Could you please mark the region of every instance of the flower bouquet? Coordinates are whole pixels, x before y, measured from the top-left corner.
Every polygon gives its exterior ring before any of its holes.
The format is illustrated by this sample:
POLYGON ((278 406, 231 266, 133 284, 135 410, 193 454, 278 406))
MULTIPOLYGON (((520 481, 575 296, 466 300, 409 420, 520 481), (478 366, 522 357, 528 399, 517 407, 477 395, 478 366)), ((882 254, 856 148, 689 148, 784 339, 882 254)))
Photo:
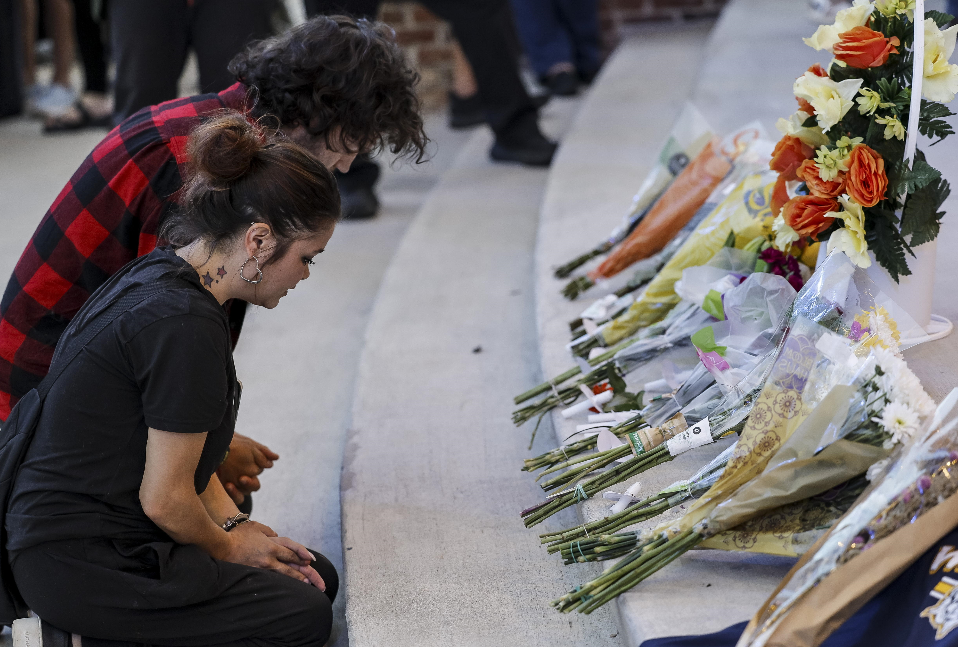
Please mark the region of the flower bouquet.
POLYGON ((870 267, 873 257, 895 281, 910 273, 906 256, 914 247, 935 240, 944 213, 938 210, 951 191, 948 184, 914 147, 918 133, 940 141, 954 132, 945 119, 953 114, 945 105, 958 93, 958 66, 947 62, 955 46, 957 27, 941 30, 952 18, 938 12, 927 12, 923 23, 924 59, 916 62, 914 0, 855 0, 854 6, 838 12, 834 25, 823 25, 805 42, 815 49, 831 52, 835 58, 827 70, 816 64, 795 81, 793 88, 800 110, 777 125, 784 135, 776 147, 769 167, 778 173, 773 199, 777 248, 785 251, 798 240, 828 240, 828 250, 841 250, 860 267, 870 267))
POLYGON ((567 278, 575 270, 592 259, 607 253, 628 237, 640 223, 655 202, 688 164, 691 159, 697 156, 711 139, 712 135, 707 123, 696 108, 690 103, 686 103, 658 156, 656 164, 646 177, 633 199, 630 209, 620 225, 611 232, 608 238, 590 250, 555 269, 554 274, 557 279, 567 278))
MULTIPOLYGON (((676 524, 660 527, 639 537, 634 533, 609 537, 607 542, 621 547, 633 538, 639 541, 628 557, 594 581, 575 590, 554 603, 560 610, 592 611, 653 574, 686 551, 697 546, 754 548, 759 534, 771 534, 787 540, 815 528, 844 511, 832 498, 817 502, 814 498, 865 473, 873 465, 884 458, 894 445, 904 441, 917 430, 920 415, 930 415, 933 404, 900 358, 877 347, 862 368, 845 339, 805 319, 797 320, 722 475, 676 524), (765 515, 758 527, 742 528, 742 524, 765 515), (814 518, 812 528, 801 523, 814 518), (853 369, 859 376, 848 379, 853 369)), ((807 546, 807 538, 799 548, 788 542, 769 551, 795 555, 807 546)), ((866 349, 878 341, 880 335, 869 333, 859 338, 858 349, 866 349)), ((884 315, 879 315, 889 338, 892 327, 884 315)), ((855 498, 844 497, 847 507, 855 498)), ((605 558, 600 552, 592 558, 605 558)))
POLYGON ((651 207, 643 220, 598 268, 572 280, 563 288, 563 295, 573 300, 600 281, 608 280, 635 263, 652 257, 665 248, 677 236, 685 237, 714 209, 714 205, 724 197, 730 183, 733 187, 744 176, 759 170, 765 165, 758 162, 769 157, 772 145, 762 138, 764 131, 757 122, 742 128, 724 139, 712 138, 705 147, 688 165, 651 207))
MULTIPOLYGON (((799 561, 751 621, 737 644, 741 647, 761 647, 768 646, 809 647, 820 644, 823 640, 952 528, 958 511, 958 482, 953 475, 958 462, 956 420, 943 424, 958 400, 957 388, 945 400, 914 443, 905 446, 871 474, 872 485, 851 509, 799 561)), ((947 587, 938 604, 921 612, 942 635, 954 627, 953 617, 948 614, 954 600, 953 587, 947 587)), ((931 565, 936 569, 947 563, 949 571, 953 564, 950 546, 941 550, 931 565)))

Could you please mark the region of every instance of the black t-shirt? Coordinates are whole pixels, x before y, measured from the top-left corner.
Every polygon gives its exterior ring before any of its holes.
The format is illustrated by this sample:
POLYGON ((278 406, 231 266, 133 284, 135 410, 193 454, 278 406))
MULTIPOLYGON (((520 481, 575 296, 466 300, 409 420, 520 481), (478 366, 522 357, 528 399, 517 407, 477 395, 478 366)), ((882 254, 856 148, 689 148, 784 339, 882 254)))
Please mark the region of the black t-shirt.
POLYGON ((59 343, 70 344, 90 321, 118 298, 136 286, 159 281, 169 286, 121 315, 86 346, 56 382, 46 399, 36 432, 14 485, 6 518, 10 553, 50 541, 80 538, 102 538, 138 541, 169 540, 165 533, 145 515, 138 498, 145 465, 145 452, 149 427, 173 433, 209 433, 194 477, 197 494, 204 491, 212 474, 224 458, 232 438, 239 395, 232 359, 228 323, 223 308, 201 284, 194 269, 168 249, 160 248, 135 261, 91 296, 91 308, 80 312, 59 343))

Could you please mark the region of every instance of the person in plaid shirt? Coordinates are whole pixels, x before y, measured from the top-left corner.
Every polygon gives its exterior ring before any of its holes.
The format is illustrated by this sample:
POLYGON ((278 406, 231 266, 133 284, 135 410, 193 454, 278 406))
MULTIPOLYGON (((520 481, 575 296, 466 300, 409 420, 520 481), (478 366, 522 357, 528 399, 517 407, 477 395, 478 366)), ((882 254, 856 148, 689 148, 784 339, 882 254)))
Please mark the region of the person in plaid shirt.
MULTIPOLYGON (((221 93, 182 98, 143 109, 119 124, 87 157, 50 207, 17 263, 0 302, 0 421, 5 420, 18 399, 37 386, 47 373, 55 347, 63 331, 91 294, 126 263, 155 249, 161 218, 173 208, 187 168, 186 143, 190 132, 204 119, 232 109, 277 128, 315 155, 327 168, 347 171, 356 153, 385 148, 421 163, 427 141, 414 88, 418 78, 395 43, 392 30, 382 24, 340 16, 319 16, 280 35, 254 44, 231 61, 230 70, 239 81, 221 93)), ((259 487, 257 475, 279 457, 259 443, 238 435, 218 473, 231 496, 238 502, 259 487)), ((246 302, 227 303, 234 346, 242 325, 246 302)))

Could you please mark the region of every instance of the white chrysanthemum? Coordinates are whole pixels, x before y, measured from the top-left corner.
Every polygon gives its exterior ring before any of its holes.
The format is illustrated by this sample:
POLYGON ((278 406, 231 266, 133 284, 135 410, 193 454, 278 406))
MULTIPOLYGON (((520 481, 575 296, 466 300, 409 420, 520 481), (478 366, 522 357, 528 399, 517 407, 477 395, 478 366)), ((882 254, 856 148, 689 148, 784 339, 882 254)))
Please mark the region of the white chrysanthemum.
POLYGON ((900 442, 904 442, 917 432, 920 424, 920 415, 906 403, 899 401, 893 401, 885 407, 880 417, 872 418, 875 422, 880 423, 885 431, 891 435, 891 439, 885 443, 886 448, 900 442))
POLYGON ((894 401, 905 402, 923 417, 927 417, 934 413, 936 406, 934 401, 926 392, 917 376, 911 371, 906 362, 891 351, 880 347, 874 347, 872 351, 883 374, 876 382, 887 398, 894 401))
POLYGON ((875 311, 871 311, 868 316, 870 335, 876 337, 881 346, 889 350, 897 357, 901 357, 899 342, 894 333, 885 316, 880 313, 875 311))
POLYGON ((871 465, 866 472, 866 477, 869 482, 873 482, 882 476, 890 460, 889 458, 885 458, 871 465))

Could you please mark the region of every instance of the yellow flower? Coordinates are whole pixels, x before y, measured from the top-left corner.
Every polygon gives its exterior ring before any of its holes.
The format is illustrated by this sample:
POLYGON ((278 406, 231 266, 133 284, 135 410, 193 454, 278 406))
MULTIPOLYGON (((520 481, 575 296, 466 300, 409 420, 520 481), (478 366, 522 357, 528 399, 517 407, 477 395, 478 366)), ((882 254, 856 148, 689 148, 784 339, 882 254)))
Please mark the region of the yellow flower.
POLYGON ((913 20, 915 5, 915 0, 875 0, 875 7, 884 15, 889 18, 893 17, 897 14, 906 14, 909 20, 913 20))
POLYGON ((860 267, 865 268, 871 266, 871 260, 868 254, 868 247, 865 237, 863 208, 857 203, 846 195, 837 198, 845 209, 835 215, 844 222, 844 227, 840 228, 831 234, 828 241, 828 252, 830 253, 835 250, 845 253, 851 261, 860 267))
POLYGON ((866 0, 855 0, 854 6, 837 12, 835 23, 831 25, 820 25, 811 38, 802 39, 805 43, 814 49, 819 51, 824 49, 831 53, 835 44, 839 42, 841 34, 855 27, 864 26, 873 10, 872 4, 866 0))
POLYGON ((816 148, 830 142, 819 126, 804 127, 803 124, 811 115, 803 111, 798 111, 792 115, 789 119, 779 118, 776 124, 776 128, 784 135, 790 135, 796 137, 809 146, 816 148))
POLYGON ((884 139, 888 140, 894 137, 900 140, 904 140, 905 136, 905 129, 900 120, 893 116, 887 117, 876 117, 875 119, 876 123, 885 125, 884 135, 884 139))
POLYGON ((943 103, 952 101, 958 91, 958 65, 947 62, 954 51, 958 32, 958 24, 941 31, 933 20, 929 18, 925 20, 924 68, 923 73, 922 94, 926 99, 943 103))
POLYGON ((859 106, 858 110, 861 115, 872 115, 879 108, 885 108, 892 107, 896 104, 887 102, 881 102, 881 97, 879 93, 868 88, 861 88, 859 91, 860 97, 855 99, 859 106))
POLYGON ((818 124, 823 130, 827 130, 839 122, 853 106, 853 99, 857 94, 862 83, 862 79, 848 79, 840 82, 836 82, 826 77, 820 77, 810 72, 806 72, 803 76, 798 78, 793 85, 794 96, 807 100, 815 110, 818 124))
POLYGON ((786 252, 790 251, 792 243, 800 239, 800 235, 786 223, 783 216, 779 215, 773 220, 772 228, 775 235, 773 243, 773 248, 786 252))
POLYGON ((850 138, 846 136, 843 136, 835 143, 836 147, 843 150, 843 155, 847 156, 852 148, 862 143, 864 139, 859 137, 857 138, 850 138))
POLYGON ((848 170, 847 161, 849 154, 849 150, 840 148, 830 150, 823 146, 816 153, 816 164, 819 170, 819 176, 822 180, 827 182, 836 178, 839 172, 845 172, 848 170))

